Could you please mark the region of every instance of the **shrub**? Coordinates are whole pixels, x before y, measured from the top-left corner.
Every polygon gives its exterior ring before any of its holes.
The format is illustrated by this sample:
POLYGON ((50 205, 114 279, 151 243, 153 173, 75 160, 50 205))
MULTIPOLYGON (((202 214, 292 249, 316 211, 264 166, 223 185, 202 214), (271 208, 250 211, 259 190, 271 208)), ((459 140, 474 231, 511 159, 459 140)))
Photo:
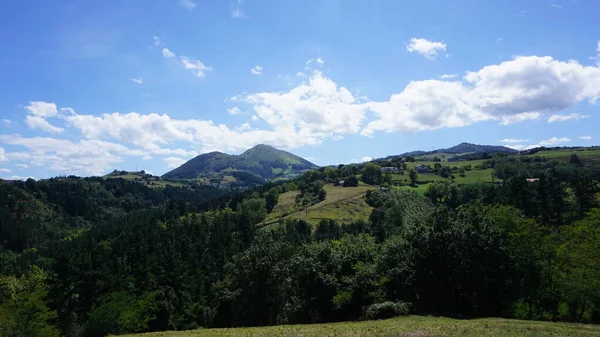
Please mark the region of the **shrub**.
POLYGON ((384 302, 373 304, 368 307, 365 313, 365 320, 385 319, 400 316, 404 316, 409 314, 411 305, 409 303, 400 301, 396 302, 388 301, 384 302))

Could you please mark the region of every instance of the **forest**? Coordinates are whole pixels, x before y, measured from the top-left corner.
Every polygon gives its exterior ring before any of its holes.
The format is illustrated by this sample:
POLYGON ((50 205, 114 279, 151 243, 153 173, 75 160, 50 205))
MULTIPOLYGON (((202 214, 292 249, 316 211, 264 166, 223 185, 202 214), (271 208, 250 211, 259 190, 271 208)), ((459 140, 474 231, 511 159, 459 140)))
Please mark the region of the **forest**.
MULTIPOLYGON (((459 184, 445 181, 429 182, 423 194, 390 183, 377 164, 344 165, 311 170, 294 180, 267 184, 242 191, 204 186, 151 188, 125 179, 61 177, 46 180, 0 183, 0 336, 104 336, 112 334, 204 328, 316 323, 377 319, 410 314, 465 318, 500 317, 530 320, 600 323, 600 243, 599 166, 574 154, 564 161, 540 157, 505 155, 483 157, 481 166, 493 170, 494 183, 459 184), (360 183, 375 187, 363 196, 372 211, 368 220, 343 223, 325 219, 314 225, 300 219, 289 218, 268 226, 261 225, 285 191, 298 191, 296 203, 306 208, 327 198, 323 185, 341 182, 349 190, 360 183)), ((398 167, 416 185, 417 173, 406 165, 406 158, 378 164, 398 167)))

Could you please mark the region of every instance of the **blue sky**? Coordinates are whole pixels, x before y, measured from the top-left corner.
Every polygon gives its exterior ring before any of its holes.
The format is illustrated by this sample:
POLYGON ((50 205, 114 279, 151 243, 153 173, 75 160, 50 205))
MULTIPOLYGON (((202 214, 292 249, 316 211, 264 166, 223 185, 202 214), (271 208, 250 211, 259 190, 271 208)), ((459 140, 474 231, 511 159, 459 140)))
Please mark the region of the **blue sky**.
POLYGON ((160 175, 198 154, 214 150, 236 154, 261 142, 291 151, 320 165, 352 162, 414 150, 447 147, 464 141, 482 144, 502 144, 521 149, 538 145, 595 145, 600 91, 600 3, 591 0, 507 1, 454 0, 444 1, 366 1, 322 0, 296 1, 134 0, 92 1, 88 0, 34 1, 6 0, 0 12, 2 94, 0 98, 0 178, 45 177, 68 174, 97 175, 117 169, 144 169, 160 175))

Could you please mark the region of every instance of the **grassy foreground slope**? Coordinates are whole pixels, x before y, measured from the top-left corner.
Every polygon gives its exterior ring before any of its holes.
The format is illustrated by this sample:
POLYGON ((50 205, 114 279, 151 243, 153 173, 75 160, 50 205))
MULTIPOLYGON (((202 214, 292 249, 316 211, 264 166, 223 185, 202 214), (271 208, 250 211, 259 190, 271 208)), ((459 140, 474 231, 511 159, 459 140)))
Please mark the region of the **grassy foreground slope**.
POLYGON ((176 332, 162 332, 128 336, 163 337, 221 337, 234 336, 238 337, 255 336, 267 337, 276 336, 301 336, 305 337, 326 336, 343 337, 347 336, 400 337, 461 336, 504 336, 508 337, 527 336, 600 336, 600 326, 576 324, 512 320, 492 318, 469 320, 458 320, 446 318, 413 316, 377 321, 371 321, 340 323, 304 325, 277 326, 252 328, 206 329, 176 332))

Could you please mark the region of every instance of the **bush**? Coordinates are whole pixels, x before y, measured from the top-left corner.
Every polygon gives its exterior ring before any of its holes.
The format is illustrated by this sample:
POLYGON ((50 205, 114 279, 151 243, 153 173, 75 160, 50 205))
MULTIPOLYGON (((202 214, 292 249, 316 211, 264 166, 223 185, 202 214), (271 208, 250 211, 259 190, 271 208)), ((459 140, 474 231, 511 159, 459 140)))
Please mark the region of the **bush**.
POLYGON ((385 301, 387 302, 378 303, 370 305, 367 309, 365 315, 365 320, 385 319, 400 316, 404 316, 409 314, 411 305, 409 303, 401 301, 397 302, 385 301))

